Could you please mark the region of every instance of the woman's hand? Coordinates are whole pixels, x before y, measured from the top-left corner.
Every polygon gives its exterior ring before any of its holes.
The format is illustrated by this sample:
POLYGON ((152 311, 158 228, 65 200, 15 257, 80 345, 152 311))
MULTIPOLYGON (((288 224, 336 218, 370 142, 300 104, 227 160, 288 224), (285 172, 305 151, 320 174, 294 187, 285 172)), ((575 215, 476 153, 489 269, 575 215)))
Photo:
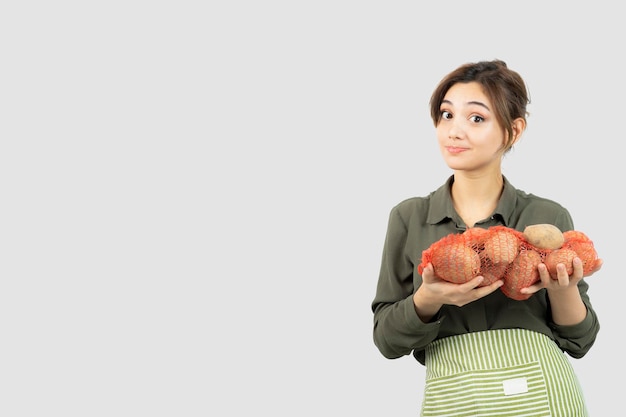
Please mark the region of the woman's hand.
POLYGON ((484 279, 482 276, 478 276, 467 282, 462 284, 454 284, 439 278, 435 275, 433 265, 430 263, 424 267, 422 274, 422 283, 413 296, 413 300, 416 312, 424 322, 429 320, 438 312, 442 305, 446 304, 458 306, 462 306, 479 299, 493 292, 503 285, 503 281, 499 280, 487 286, 479 286, 484 279))
POLYGON ((538 267, 540 281, 535 284, 521 290, 522 293, 528 294, 532 294, 543 288, 546 288, 550 302, 552 314, 552 320, 559 325, 575 325, 583 321, 587 314, 587 309, 581 298, 577 285, 583 277, 589 276, 598 271, 601 267, 603 262, 599 258, 596 262, 593 269, 588 273, 584 274, 582 261, 577 256, 573 261, 573 270, 571 275, 568 275, 565 265, 558 263, 556 276, 551 276, 545 264, 540 264, 538 267))
POLYGON ((521 289, 520 292, 524 294, 533 294, 543 288, 545 288, 551 293, 565 291, 571 288, 575 288, 580 280, 584 277, 590 276, 602 268, 603 261, 600 259, 596 260, 594 267, 589 273, 584 274, 582 260, 576 256, 573 261, 573 270, 571 275, 568 275, 564 264, 557 264, 557 272, 556 276, 552 276, 549 272, 545 264, 541 263, 538 267, 540 281, 526 288, 521 289))

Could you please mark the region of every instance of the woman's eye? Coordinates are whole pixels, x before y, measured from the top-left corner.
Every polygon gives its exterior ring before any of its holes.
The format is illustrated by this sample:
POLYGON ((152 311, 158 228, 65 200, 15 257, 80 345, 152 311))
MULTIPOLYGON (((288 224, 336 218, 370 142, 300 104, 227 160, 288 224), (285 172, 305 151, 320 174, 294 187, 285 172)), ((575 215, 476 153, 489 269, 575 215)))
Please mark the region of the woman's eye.
POLYGON ((448 119, 452 118, 452 114, 450 112, 443 110, 445 111, 441 111, 441 118, 444 119, 448 119))
POLYGON ((472 122, 479 123, 485 120, 484 119, 484 118, 480 116, 476 115, 472 116, 471 115, 470 119, 472 122))

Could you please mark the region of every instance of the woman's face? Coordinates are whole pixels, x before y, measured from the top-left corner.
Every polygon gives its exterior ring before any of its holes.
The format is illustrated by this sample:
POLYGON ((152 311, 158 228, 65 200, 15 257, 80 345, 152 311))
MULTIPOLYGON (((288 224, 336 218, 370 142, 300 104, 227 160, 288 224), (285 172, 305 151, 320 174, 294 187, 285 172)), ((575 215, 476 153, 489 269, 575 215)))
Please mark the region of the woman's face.
POLYGON ((491 102, 483 92, 481 86, 475 82, 454 84, 447 92, 440 107, 441 118, 436 128, 437 137, 442 155, 448 166, 454 170, 479 172, 492 169, 500 169, 502 156, 504 152, 503 147, 505 132, 496 119, 491 102))

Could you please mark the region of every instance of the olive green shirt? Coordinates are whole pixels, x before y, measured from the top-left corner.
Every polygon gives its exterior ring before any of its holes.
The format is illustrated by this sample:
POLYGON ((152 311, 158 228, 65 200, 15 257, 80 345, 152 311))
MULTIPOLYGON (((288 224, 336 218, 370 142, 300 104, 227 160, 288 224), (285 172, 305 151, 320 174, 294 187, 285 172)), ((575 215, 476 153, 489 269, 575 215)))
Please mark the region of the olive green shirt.
MULTIPOLYGON (((508 328, 522 328, 542 333, 553 339, 562 350, 575 358, 583 357, 594 343, 600 326, 587 294, 588 284, 583 278, 578 285, 582 299, 587 308, 586 318, 579 324, 567 326, 557 325, 552 321, 550 303, 546 290, 542 289, 526 300, 518 301, 508 298, 499 290, 462 307, 445 304, 431 321, 424 324, 415 312, 412 296, 423 280, 416 270, 421 261, 422 252, 439 239, 452 233, 461 233, 466 230, 466 226, 454 209, 449 189, 454 179, 452 175, 445 184, 427 196, 411 198, 397 204, 390 213, 375 297, 371 305, 374 316, 373 333, 374 343, 385 357, 392 359, 401 357, 412 353, 421 364, 425 364, 425 349, 427 345, 437 339, 469 332, 508 328)), ((528 225, 546 223, 556 225, 561 231, 574 230, 573 221, 568 211, 556 202, 516 189, 504 178, 503 192, 497 207, 492 216, 479 222, 474 226, 486 228, 500 224, 521 231, 528 225)))

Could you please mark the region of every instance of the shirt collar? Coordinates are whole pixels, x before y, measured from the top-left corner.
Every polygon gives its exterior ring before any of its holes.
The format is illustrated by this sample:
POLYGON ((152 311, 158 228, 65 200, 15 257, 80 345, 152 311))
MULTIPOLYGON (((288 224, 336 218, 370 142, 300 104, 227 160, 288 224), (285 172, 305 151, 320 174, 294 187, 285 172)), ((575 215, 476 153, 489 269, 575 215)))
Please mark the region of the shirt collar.
POLYGON ((445 184, 430 194, 430 203, 427 218, 427 224, 437 224, 446 219, 453 219, 455 212, 452 201, 451 194, 451 186, 454 180, 454 176, 452 174, 445 183, 445 184))
MULTIPOLYGON (((442 222, 447 219, 453 220, 457 217, 453 204, 451 196, 451 186, 454 180, 454 176, 452 174, 445 183, 430 195, 430 205, 427 217, 427 224, 437 224, 442 222)), ((509 224, 516 204, 516 190, 508 180, 503 175, 503 193, 494 212, 494 216, 499 214, 505 227, 509 224)))
POLYGON ((515 187, 503 176, 504 184, 503 191, 500 199, 496 208, 495 213, 500 215, 503 221, 503 225, 508 227, 511 222, 517 202, 517 191, 515 187))

